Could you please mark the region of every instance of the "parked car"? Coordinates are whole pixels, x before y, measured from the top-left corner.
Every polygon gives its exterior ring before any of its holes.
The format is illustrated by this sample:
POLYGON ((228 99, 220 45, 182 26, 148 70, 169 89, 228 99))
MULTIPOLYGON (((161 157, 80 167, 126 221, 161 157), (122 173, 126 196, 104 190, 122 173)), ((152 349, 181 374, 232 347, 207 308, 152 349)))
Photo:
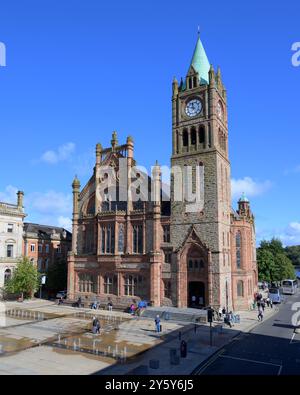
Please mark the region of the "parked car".
POLYGON ((64 291, 60 291, 56 294, 56 298, 59 299, 66 299, 67 297, 67 292, 66 290, 64 291))
POLYGON ((279 303, 279 304, 283 301, 282 290, 279 288, 272 287, 274 288, 270 288, 269 291, 268 296, 271 301, 275 304, 275 303, 279 303))

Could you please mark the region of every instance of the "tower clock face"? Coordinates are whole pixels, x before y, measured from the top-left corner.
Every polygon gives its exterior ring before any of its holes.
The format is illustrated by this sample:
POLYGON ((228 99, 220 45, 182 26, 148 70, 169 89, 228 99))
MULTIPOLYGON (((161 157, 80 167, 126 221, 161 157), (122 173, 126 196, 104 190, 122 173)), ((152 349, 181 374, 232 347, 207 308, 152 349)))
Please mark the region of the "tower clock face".
POLYGON ((200 100, 197 99, 193 99, 187 103, 185 110, 186 115, 190 117, 194 117, 201 113, 202 108, 202 104, 200 100))

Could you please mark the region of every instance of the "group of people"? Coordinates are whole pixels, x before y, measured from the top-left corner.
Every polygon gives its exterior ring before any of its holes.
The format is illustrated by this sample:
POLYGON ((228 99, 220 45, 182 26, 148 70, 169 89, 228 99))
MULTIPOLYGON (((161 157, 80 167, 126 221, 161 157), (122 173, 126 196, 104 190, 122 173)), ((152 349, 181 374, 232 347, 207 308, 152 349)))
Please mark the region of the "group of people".
MULTIPOLYGON (((229 312, 224 308, 226 307, 220 307, 218 313, 218 319, 221 320, 223 319, 224 323, 230 327, 234 326, 235 317, 232 311, 229 311, 229 312)), ((214 317, 214 314, 213 315, 214 317)))
POLYGON ((258 310, 258 319, 259 321, 263 321, 265 308, 268 307, 273 308, 273 303, 272 301, 269 297, 265 298, 264 299, 261 293, 259 293, 255 295, 255 300, 258 310))
POLYGON ((133 303, 129 306, 129 311, 131 315, 136 315, 140 316, 145 309, 147 308, 148 304, 146 301, 141 301, 137 304, 133 303))
POLYGON ((198 300, 198 304, 197 301, 197 297, 193 295, 191 298, 192 306, 193 307, 201 307, 199 308, 203 307, 204 303, 204 299, 203 297, 199 297, 198 300))
MULTIPOLYGON (((100 308, 100 301, 99 303, 96 299, 95 301, 91 303, 91 309, 95 309, 96 310, 100 308)), ((111 301, 110 300, 107 304, 107 310, 112 311, 113 307, 113 305, 111 301)))

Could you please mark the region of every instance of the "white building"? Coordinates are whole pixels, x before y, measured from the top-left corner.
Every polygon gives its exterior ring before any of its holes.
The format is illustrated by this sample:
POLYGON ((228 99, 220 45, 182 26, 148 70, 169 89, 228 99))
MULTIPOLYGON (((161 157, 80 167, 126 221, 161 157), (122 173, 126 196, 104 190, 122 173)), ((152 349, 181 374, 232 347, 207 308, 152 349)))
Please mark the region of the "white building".
POLYGON ((17 205, 13 204, 5 203, 0 202, 0 292, 6 281, 10 278, 14 268, 15 268, 19 258, 22 256, 23 251, 23 221, 26 215, 23 208, 23 203, 24 193, 20 191, 17 194, 17 205))

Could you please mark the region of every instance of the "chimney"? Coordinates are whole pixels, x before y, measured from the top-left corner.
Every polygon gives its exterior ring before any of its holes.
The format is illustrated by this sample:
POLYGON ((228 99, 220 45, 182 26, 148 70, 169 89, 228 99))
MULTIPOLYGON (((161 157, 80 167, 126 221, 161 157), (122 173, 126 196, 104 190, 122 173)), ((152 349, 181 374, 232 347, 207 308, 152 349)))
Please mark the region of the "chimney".
POLYGON ((19 209, 23 209, 24 203, 24 192, 20 191, 18 191, 17 194, 17 204, 19 209))

